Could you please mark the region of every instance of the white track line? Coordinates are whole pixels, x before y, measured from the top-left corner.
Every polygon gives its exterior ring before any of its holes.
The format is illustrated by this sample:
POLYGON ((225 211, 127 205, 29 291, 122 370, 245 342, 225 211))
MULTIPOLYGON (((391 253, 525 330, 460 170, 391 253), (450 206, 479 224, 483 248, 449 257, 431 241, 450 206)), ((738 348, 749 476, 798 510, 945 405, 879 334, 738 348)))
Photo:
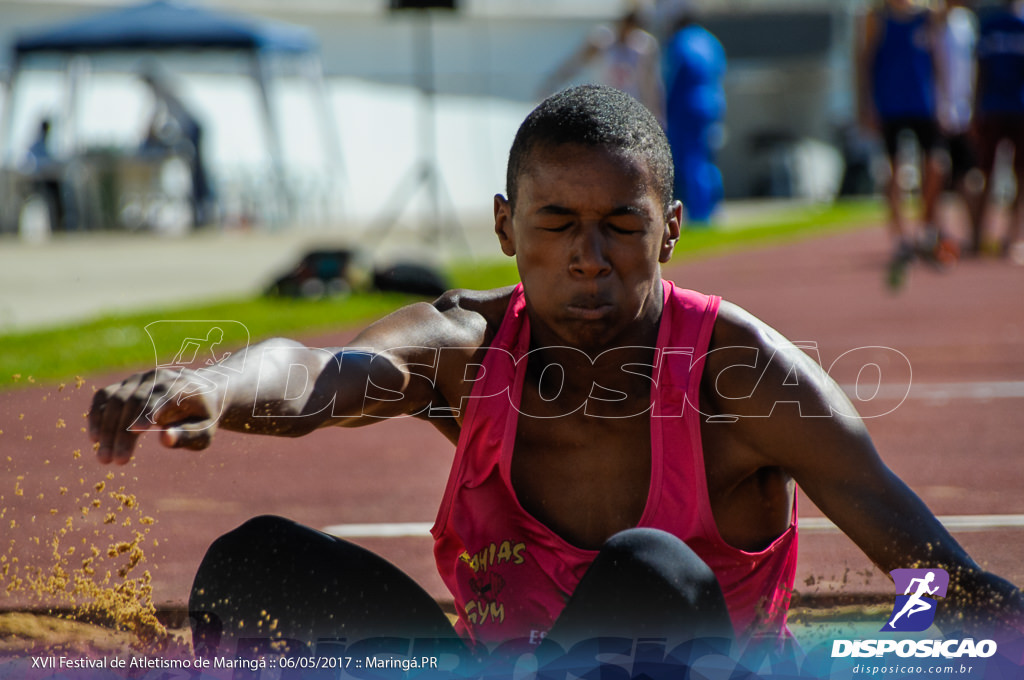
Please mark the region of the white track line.
MULTIPOLYGON (((1024 527, 1024 515, 1019 514, 1013 515, 970 515, 938 516, 937 518, 948 530, 958 532, 969 532, 1024 527)), ((798 520, 801 531, 822 532, 839 532, 838 527, 825 517, 803 517, 798 520)))
MULTIPOLYGON (((323 531, 334 536, 348 538, 429 537, 431 523, 422 523, 409 522, 403 523, 351 524, 339 524, 326 527, 323 531)), ((1015 515, 970 515, 938 516, 939 520, 948 530, 958 532, 969 532, 1013 528, 1024 528, 1024 514, 1015 515)), ((803 517, 798 521, 802 532, 839 532, 838 527, 825 517, 803 517)))
POLYGON ((420 523, 408 522, 403 523, 351 524, 342 524, 325 527, 322 531, 333 536, 348 538, 363 537, 379 538, 384 537, 408 537, 429 536, 432 523, 420 523))
MULTIPOLYGON (((944 401, 1010 399, 1024 398, 1024 381, 979 381, 977 382, 947 383, 912 383, 908 394, 907 385, 881 384, 873 397, 883 399, 917 399, 940 400, 944 401)), ((856 385, 842 383, 841 388, 852 397, 856 394, 856 385)), ((861 394, 870 395, 874 393, 874 386, 865 384, 860 387, 861 394)))

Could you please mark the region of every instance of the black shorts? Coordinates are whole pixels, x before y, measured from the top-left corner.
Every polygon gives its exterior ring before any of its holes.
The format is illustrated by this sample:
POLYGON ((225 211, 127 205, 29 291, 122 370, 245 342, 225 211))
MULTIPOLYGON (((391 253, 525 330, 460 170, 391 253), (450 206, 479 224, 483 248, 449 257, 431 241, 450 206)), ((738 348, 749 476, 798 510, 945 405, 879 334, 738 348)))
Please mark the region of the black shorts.
POLYGON ((881 128, 886 151, 890 159, 895 158, 899 148, 900 135, 905 131, 914 135, 920 148, 923 153, 930 153, 944 149, 944 139, 936 119, 914 117, 912 118, 896 118, 882 121, 881 128))
POLYGON ((978 166, 978 156, 972 136, 965 132, 948 136, 946 142, 949 151, 950 163, 950 178, 954 183, 963 179, 970 171, 978 166))
POLYGON ((1013 167, 1018 177, 1024 176, 1024 114, 983 114, 978 117, 976 124, 978 135, 979 156, 982 169, 989 175, 993 170, 999 144, 1006 139, 1014 146, 1014 158, 1013 167))

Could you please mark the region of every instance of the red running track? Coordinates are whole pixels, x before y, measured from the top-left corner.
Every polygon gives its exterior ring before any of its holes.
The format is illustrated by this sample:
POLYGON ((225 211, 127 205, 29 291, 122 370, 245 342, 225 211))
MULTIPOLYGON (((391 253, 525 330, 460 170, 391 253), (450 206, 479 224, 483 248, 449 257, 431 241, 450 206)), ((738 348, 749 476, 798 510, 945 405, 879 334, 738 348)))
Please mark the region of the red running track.
MULTIPOLYGON (((1012 523, 1024 515, 1024 308, 1024 269, 999 260, 969 260, 947 273, 914 268, 905 289, 894 296, 882 284, 886 237, 877 228, 672 265, 665 273, 681 285, 722 295, 772 324, 791 339, 815 344, 826 368, 847 351, 879 345, 905 354, 913 371, 911 398, 901 402, 881 399, 864 404, 873 413, 889 412, 867 422, 877 446, 891 467, 941 516, 986 516, 981 524, 1012 523)), ((88 379, 84 385, 30 387, 0 394, 0 506, 7 509, 0 523, 9 542, 0 552, 25 561, 55 532, 71 517, 77 532, 60 547, 110 540, 99 510, 83 517, 80 508, 121 484, 137 496, 140 515, 156 518, 146 544, 157 603, 179 606, 186 600, 191 577, 208 543, 254 514, 277 513, 315 527, 356 523, 432 522, 444 486, 453 448, 427 424, 405 419, 361 429, 321 431, 295 441, 221 434, 210 450, 199 453, 164 450, 148 435, 130 467, 107 469, 93 463, 83 426, 93 389, 119 376, 88 379), (94 483, 107 483, 103 494, 94 493, 94 483)), ((809 528, 802 536, 797 588, 803 594, 891 594, 891 585, 842 534, 809 528)), ((1024 584, 1024 527, 983 528, 953 532, 979 562, 1019 584, 1024 584)), ((429 537, 355 539, 403 567, 440 600, 448 596, 434 570, 429 537)), ((839 362, 832 375, 843 384, 856 380, 855 361, 839 362)), ((312 339, 312 345, 342 344, 351 332, 312 339)), ((801 517, 821 516, 810 502, 801 497, 801 517)), ((31 604, 22 596, 7 597, 7 608, 31 604)), ((899 367, 883 365, 883 382, 899 367)))

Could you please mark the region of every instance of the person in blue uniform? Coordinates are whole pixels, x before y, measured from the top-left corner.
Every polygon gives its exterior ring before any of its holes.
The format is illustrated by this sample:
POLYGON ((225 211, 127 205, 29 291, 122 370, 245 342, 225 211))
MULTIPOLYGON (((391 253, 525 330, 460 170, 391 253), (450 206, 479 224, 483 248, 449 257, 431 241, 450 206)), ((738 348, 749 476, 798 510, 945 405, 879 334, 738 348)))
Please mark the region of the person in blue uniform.
POLYGON ((715 163, 714 154, 721 137, 721 124, 727 107, 722 82, 726 69, 726 54, 720 42, 708 31, 697 23, 694 13, 688 6, 683 6, 675 15, 670 37, 664 48, 664 73, 666 85, 666 131, 671 147, 676 174, 675 194, 683 202, 688 223, 706 225, 711 219, 723 195, 722 176, 715 163))
POLYGON ((865 22, 859 61, 859 112, 862 125, 881 134, 890 164, 890 176, 887 191, 893 247, 888 274, 889 285, 894 288, 902 286, 908 266, 916 255, 941 266, 952 263, 958 255, 954 242, 942 235, 937 223, 937 209, 945 181, 943 136, 939 125, 936 56, 941 20, 935 13, 911 0, 886 0, 882 6, 868 15, 865 22), (908 134, 916 138, 921 157, 921 182, 922 224, 920 229, 912 228, 903 214, 903 188, 900 181, 899 166, 901 139, 908 134))
POLYGON ((998 247, 1001 254, 1009 255, 1020 236, 1021 224, 1024 219, 1024 193, 1020 184, 1024 181, 1024 1, 1012 0, 982 18, 977 49, 978 71, 975 123, 979 149, 980 164, 986 178, 983 196, 983 219, 989 211, 997 149, 1002 142, 1009 142, 1013 148, 1013 166, 1016 182, 1010 224, 998 247))

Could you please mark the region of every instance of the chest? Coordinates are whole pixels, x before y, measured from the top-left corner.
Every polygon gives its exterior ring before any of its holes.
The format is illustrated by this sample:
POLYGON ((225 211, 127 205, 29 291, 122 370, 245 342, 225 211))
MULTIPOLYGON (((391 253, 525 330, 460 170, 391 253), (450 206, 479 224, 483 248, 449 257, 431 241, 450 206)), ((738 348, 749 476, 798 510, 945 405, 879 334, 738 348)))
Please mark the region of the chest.
POLYGON ((588 549, 597 548, 614 533, 636 525, 642 517, 649 493, 652 466, 650 420, 645 410, 649 404, 649 381, 646 388, 639 386, 619 402, 619 417, 601 417, 600 408, 583 406, 569 412, 553 410, 552 400, 545 400, 532 385, 525 384, 519 410, 511 464, 511 480, 516 497, 525 510, 571 544, 588 549))
MULTIPOLYGON (((574 410, 557 414, 544 409, 552 405, 527 383, 520 403, 511 463, 511 479, 514 493, 522 508, 563 539, 578 547, 597 550, 612 534, 638 525, 645 512, 651 489, 653 462, 649 393, 637 387, 636 396, 619 402, 618 417, 600 417, 589 403, 574 410)), ((752 551, 764 548, 790 525, 794 491, 792 481, 782 470, 757 465, 757 452, 735 435, 729 424, 700 419, 701 450, 688 454, 668 441, 662 441, 671 459, 663 464, 684 465, 690 454, 702 456, 710 508, 720 535, 730 545, 752 551)))

